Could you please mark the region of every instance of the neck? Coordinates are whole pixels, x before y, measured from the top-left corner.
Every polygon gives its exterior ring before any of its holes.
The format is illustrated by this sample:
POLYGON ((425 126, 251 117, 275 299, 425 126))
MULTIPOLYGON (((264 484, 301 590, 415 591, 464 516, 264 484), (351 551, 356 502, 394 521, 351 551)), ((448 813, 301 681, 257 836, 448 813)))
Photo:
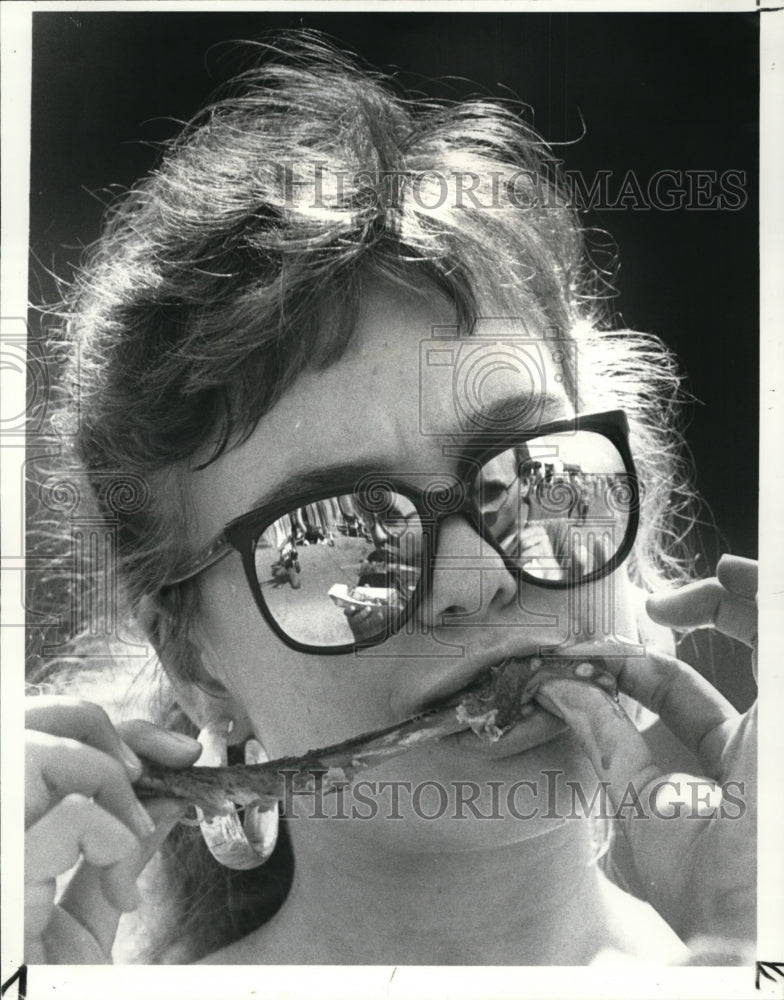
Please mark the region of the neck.
POLYGON ((600 947, 609 943, 598 869, 591 863, 593 852, 586 822, 568 823, 528 842, 493 849, 433 854, 380 853, 346 835, 342 824, 291 823, 298 872, 289 899, 280 914, 268 925, 235 946, 243 953, 230 960, 297 964, 587 964, 600 947))

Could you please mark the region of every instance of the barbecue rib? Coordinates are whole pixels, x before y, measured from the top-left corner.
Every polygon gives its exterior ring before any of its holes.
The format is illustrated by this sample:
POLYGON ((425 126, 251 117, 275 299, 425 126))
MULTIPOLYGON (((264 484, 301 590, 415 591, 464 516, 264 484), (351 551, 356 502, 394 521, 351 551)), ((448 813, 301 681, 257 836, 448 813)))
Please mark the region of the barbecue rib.
POLYGON ((489 676, 480 685, 452 696, 435 709, 386 729, 367 734, 296 757, 287 757, 261 764, 220 767, 195 767, 185 770, 173 770, 148 762, 135 788, 144 797, 159 796, 182 798, 198 806, 208 815, 226 812, 229 801, 243 806, 255 803, 270 807, 288 795, 311 792, 319 786, 346 785, 359 772, 430 741, 470 728, 485 742, 495 742, 529 711, 524 709, 532 700, 541 682, 549 676, 558 676, 596 685, 617 698, 616 678, 595 660, 551 656, 522 658, 509 658, 491 669, 489 676))

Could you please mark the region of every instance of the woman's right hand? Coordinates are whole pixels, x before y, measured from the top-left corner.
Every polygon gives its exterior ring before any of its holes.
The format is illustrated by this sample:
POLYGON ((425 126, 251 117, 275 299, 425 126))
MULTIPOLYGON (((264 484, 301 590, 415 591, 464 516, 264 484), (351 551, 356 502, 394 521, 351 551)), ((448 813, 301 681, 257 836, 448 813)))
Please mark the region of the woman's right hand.
POLYGON ((137 719, 114 727, 104 710, 92 703, 68 697, 29 697, 26 710, 25 784, 25 953, 27 962, 57 964, 111 963, 111 950, 121 912, 134 910, 140 901, 136 884, 139 874, 188 806, 172 799, 151 800, 145 809, 136 797, 132 784, 142 771, 137 753, 172 768, 192 766, 202 749, 196 740, 137 719), (55 879, 79 865, 59 898, 55 879))

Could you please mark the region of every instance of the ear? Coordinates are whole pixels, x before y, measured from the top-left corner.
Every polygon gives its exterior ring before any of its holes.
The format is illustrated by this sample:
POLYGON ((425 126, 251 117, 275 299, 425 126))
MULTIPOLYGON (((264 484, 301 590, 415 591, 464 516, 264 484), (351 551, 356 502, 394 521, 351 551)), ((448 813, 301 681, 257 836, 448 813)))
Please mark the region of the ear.
POLYGON ((137 613, 139 622, 155 648, 160 663, 173 689, 179 704, 189 718, 199 730, 208 724, 221 719, 232 720, 234 724, 229 740, 231 744, 242 743, 254 734, 249 718, 222 682, 217 679, 217 671, 214 665, 218 662, 208 640, 197 626, 187 629, 176 629, 171 611, 159 597, 147 594, 140 602, 137 613))

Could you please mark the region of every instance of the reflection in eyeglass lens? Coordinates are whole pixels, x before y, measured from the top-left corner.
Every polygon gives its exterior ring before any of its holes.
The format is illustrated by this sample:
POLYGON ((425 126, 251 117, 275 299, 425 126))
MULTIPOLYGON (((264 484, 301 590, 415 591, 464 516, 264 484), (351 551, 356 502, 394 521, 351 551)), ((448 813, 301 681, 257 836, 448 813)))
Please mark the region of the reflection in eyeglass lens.
MULTIPOLYGON (((376 638, 391 632, 416 589, 422 576, 424 535, 422 519, 413 500, 385 485, 367 490, 327 497, 293 509, 268 527, 256 543, 255 558, 257 579, 266 605, 279 628, 291 638, 306 645, 328 648, 376 638)), ((479 468, 470 498, 485 535, 516 566, 535 579, 577 583, 609 562, 624 543, 635 498, 621 453, 606 437, 594 432, 581 431, 538 437, 493 456, 479 468)))
POLYGON ((536 579, 578 582, 606 564, 621 547, 628 528, 631 505, 635 500, 622 456, 611 441, 596 432, 579 431, 574 433, 545 436, 531 440, 495 456, 483 465, 475 486, 476 500, 483 526, 505 555, 536 579))
POLYGON ((279 627, 299 643, 324 647, 337 646, 375 637, 389 630, 417 587, 421 576, 422 523, 412 500, 390 490, 368 494, 356 493, 330 497, 297 509, 279 519, 262 534, 255 549, 256 573, 266 604, 279 627))

